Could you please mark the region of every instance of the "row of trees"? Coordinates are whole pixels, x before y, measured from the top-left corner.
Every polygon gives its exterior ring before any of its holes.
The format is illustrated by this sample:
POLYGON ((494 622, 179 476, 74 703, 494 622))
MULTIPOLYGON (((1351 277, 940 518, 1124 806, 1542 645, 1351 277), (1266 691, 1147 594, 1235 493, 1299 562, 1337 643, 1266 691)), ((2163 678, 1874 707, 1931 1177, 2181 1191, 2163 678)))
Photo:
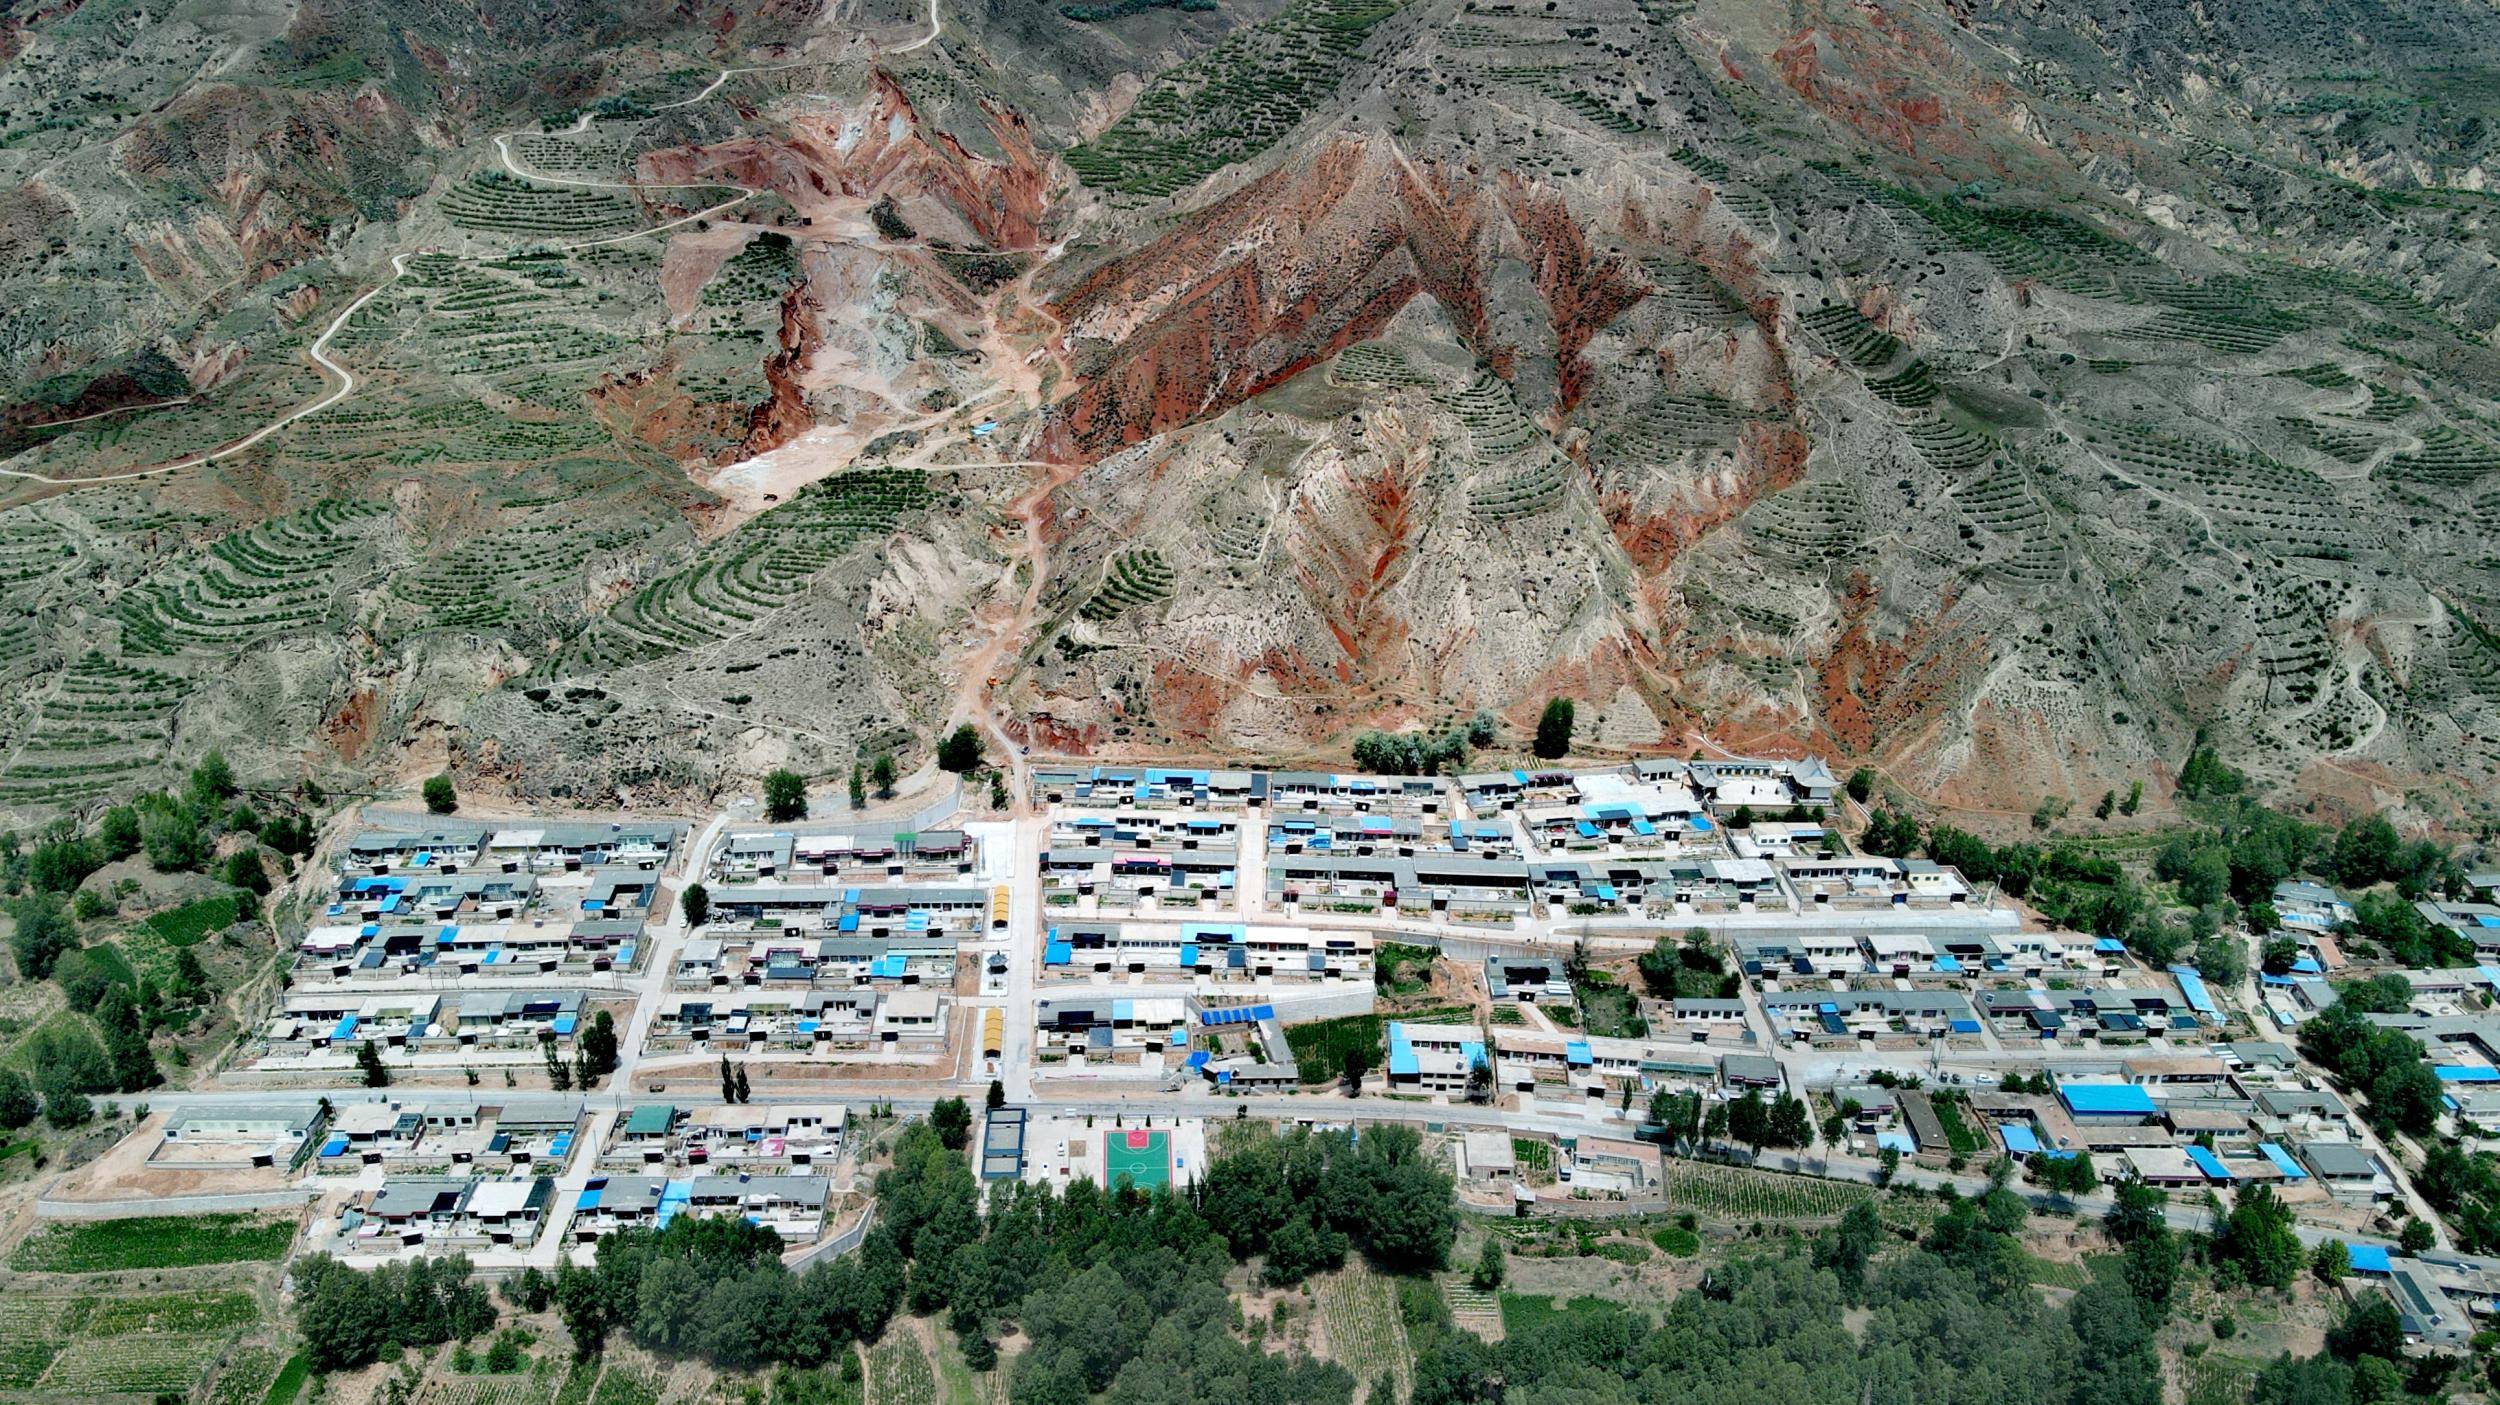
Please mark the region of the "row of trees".
POLYGON ((1685 1154, 1699 1153, 1724 1143, 1742 1144, 1757 1153, 1766 1147, 1804 1147, 1812 1144, 1813 1132, 1810 1112, 1803 1100, 1784 1092, 1766 1101, 1756 1089, 1733 1101, 1715 1101, 1696 1091, 1682 1092, 1663 1087, 1652 1091, 1647 1116, 1667 1150, 1685 1154))
POLYGON ((1351 750, 1355 767, 1367 773, 1387 775, 1420 775, 1453 774, 1463 769, 1473 751, 1492 745, 1499 735, 1498 719, 1488 712, 1478 712, 1464 724, 1427 734, 1366 731, 1357 737, 1351 750))
MULTIPOLYGON (((1359 769, 1368 773, 1390 775, 1453 774, 1464 768, 1472 752, 1492 746, 1500 735, 1499 719, 1488 711, 1478 711, 1465 722, 1428 733, 1391 733, 1374 730, 1361 733, 1352 744, 1352 760, 1359 769)), ((1549 698, 1540 713, 1530 749, 1538 759, 1559 760, 1570 754, 1576 721, 1576 704, 1568 697, 1549 698)))
MULTIPOLYGON (((1017 1183, 993 1189, 987 1208, 961 1149, 971 1118, 959 1100, 946 1115, 906 1127, 877 1188, 879 1219, 856 1253, 793 1274, 782 1263, 779 1237, 743 1221, 678 1217, 665 1230, 627 1229, 602 1238, 591 1265, 525 1272, 508 1291, 525 1310, 557 1309, 581 1351, 596 1351, 618 1336, 663 1356, 698 1357, 730 1369, 821 1365, 855 1342, 874 1342, 899 1312, 943 1313, 976 1370, 996 1365, 996 1338, 1012 1328, 1027 1340, 1011 1376, 1011 1399, 1072 1405, 1100 1393, 1136 1402, 1247 1397, 1347 1402, 1354 1383, 1340 1368, 1266 1354, 1235 1339, 1226 1275, 1235 1263, 1258 1257, 1269 1280, 1287 1283, 1360 1252, 1389 1270, 1430 1270, 1444 1263, 1456 1228, 1450 1178, 1425 1157, 1416 1132, 1400 1127, 1334 1133, 1242 1131, 1187 1196, 1077 1181, 1062 1189, 1017 1183)), ((494 1326, 491 1304, 469 1286, 464 1260, 394 1267, 366 1278, 317 1257, 300 1270, 297 1318, 317 1367, 336 1370, 369 1362, 387 1348, 482 1334, 494 1326)))
MULTIPOLYGON (((2462 891, 2463 868, 2447 850, 2430 840, 2403 842, 2384 816, 2370 815, 2334 831, 2270 809, 2245 796, 2225 795, 2202 808, 2203 821, 2170 838, 2153 858, 2152 877, 2172 886, 2186 913, 2177 916, 2160 894, 2146 890, 2120 864, 2073 844, 1994 843, 1942 822, 1925 829, 1908 813, 1879 805, 1859 841, 1868 852, 1899 858, 1918 853, 1959 869, 1974 882, 1993 882, 2063 926, 2121 938, 2142 960, 2161 965, 2190 956, 2209 977, 2233 984, 2246 974, 2246 957, 2238 931, 2270 932, 2278 925, 2271 898, 2277 884, 2305 874, 2358 887, 2393 883, 2394 892, 2366 893, 2357 904, 2352 932, 2408 965, 2456 965, 2471 957, 2464 939, 2421 918, 2408 900, 2433 891, 2462 891)), ((2293 948, 2287 941, 2269 949, 2269 960, 2288 966, 2293 948)))

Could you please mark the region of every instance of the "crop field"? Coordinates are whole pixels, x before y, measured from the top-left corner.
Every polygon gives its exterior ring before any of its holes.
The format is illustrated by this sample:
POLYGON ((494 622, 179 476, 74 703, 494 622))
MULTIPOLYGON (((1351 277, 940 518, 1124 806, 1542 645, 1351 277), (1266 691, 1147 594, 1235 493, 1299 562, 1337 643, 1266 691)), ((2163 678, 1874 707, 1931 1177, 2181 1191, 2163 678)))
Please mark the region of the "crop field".
POLYGON ((1093 139, 1064 153, 1069 166, 1085 184, 1130 195, 1160 197, 1175 194, 1228 165, 1253 157, 1278 141, 1355 69, 1357 50, 1370 29, 1398 9, 1396 0, 1297 0, 1275 18, 1226 37, 1211 50, 1160 74, 1120 120, 1093 139))
MULTIPOLYGON (((1375 1072, 1382 1066, 1385 1050, 1385 1027, 1390 1017, 1369 1013, 1285 1026, 1287 1043, 1296 1060, 1300 1081, 1306 1085, 1330 1083, 1342 1077, 1345 1053, 1358 1050, 1367 1052, 1375 1072)), ((1472 1022, 1474 1014, 1461 1008, 1401 1013, 1398 1020, 1431 1023, 1447 1020, 1472 1022)))
POLYGON ((409 630, 510 628, 521 624, 542 595, 558 592, 579 579, 585 558, 627 546, 638 534, 626 527, 587 531, 560 520, 513 526, 462 541, 395 579, 392 592, 404 603, 409 630))
POLYGON ((248 1292, 218 1291, 119 1298, 59 1298, 14 1294, 0 1299, 0 1388, 30 1389, 60 1398, 83 1400, 121 1394, 192 1393, 242 1331, 259 1320, 259 1307, 248 1292))
POLYGON ((1597 72, 1577 65, 1500 65, 1488 70, 1493 79, 1539 94, 1592 125, 1613 133, 1628 135, 1646 130, 1647 124, 1638 117, 1622 110, 1591 89, 1597 72))
POLYGON ((2249 1400, 2263 1363, 2209 1352, 2180 1360, 2179 1369, 2184 1405, 2243 1405, 2249 1400))
POLYGON ((1740 1222, 1837 1218, 1852 1205, 1876 1195, 1871 1187, 1751 1168, 1668 1157, 1664 1164, 1665 1197, 1672 1207, 1716 1220, 1740 1222))
POLYGON ((591 1405, 656 1405, 661 1393, 661 1381, 650 1373, 627 1366, 612 1363, 600 1374, 591 1397, 591 1405))
POLYGON ((2367 430, 2347 427, 2306 418, 2280 417, 2277 423, 2302 445, 2347 464, 2358 465, 2368 463, 2387 441, 2381 435, 2367 430))
POLYGON ((1576 1316, 1605 1313, 1616 1305, 1594 1297, 1585 1297, 1562 1300, 1546 1295, 1505 1292, 1500 1295, 1500 1312, 1505 1334, 1513 1334, 1554 1321, 1568 1322, 1576 1316))
POLYGON ((142 926, 147 934, 172 946, 180 947, 194 945, 210 934, 233 924, 237 919, 237 904, 233 896, 220 895, 200 899, 150 916, 142 926))
MULTIPOLYGON (((248 1347, 235 1350, 219 1369, 207 1395, 207 1405, 263 1405, 281 1383, 280 1378, 287 1366, 278 1350, 265 1347, 248 1347)), ((285 1400, 292 1401, 291 1391, 285 1400)))
POLYGON ((1860 369, 1880 368, 1893 362, 1904 348, 1898 340, 1870 322, 1854 308, 1839 304, 1830 304, 1807 310, 1799 320, 1838 355, 1860 369))
POLYGON ((1941 417, 1926 417, 1911 422, 1904 430, 1912 444, 1931 465, 1946 473, 1959 474, 1984 463, 1998 447, 1993 440, 1956 421, 1941 417))
POLYGON ((1714 325, 1728 325, 1745 319, 1747 315, 1743 302, 1702 268, 1679 260, 1654 257, 1642 260, 1641 267, 1654 289, 1653 296, 1688 319, 1714 325))
POLYGON ((495 1375, 439 1373, 429 1376, 419 1399, 420 1405, 546 1405, 552 1394, 550 1381, 539 1373, 524 1371, 495 1375))
POLYGON ((631 125, 611 123, 610 127, 624 127, 622 132, 602 131, 597 123, 588 134, 558 133, 532 133, 516 138, 512 143, 513 154, 524 167, 535 172, 591 179, 616 179, 625 171, 629 158, 628 141, 631 125))
POLYGON ((894 1331, 868 1353, 868 1405, 937 1405, 937 1385, 933 1369, 925 1352, 909 1333, 894 1331))
POLYGON ((2072 1290, 2079 1290, 2096 1280, 2096 1264, 2091 1259, 2075 1262, 2058 1261, 2026 1254, 2026 1268, 2028 1280, 2035 1285, 2072 1290))
POLYGON ((2047 584, 2059 578, 2065 555, 2055 524, 2019 470, 2001 460, 1983 474, 1952 489, 1949 495, 1966 519, 1958 528, 1965 542, 1986 542, 2002 549, 1988 553, 1988 567, 2025 584, 2047 584))
POLYGON ((242 1214, 212 1214, 193 1216, 145 1217, 42 1226, 23 1240, 9 1258, 9 1267, 20 1272, 89 1273, 189 1267, 240 1262, 273 1262, 284 1257, 293 1237, 293 1223, 242 1214))
POLYGON ((1329 1356, 1363 1382, 1377 1381, 1384 1372, 1395 1374, 1401 1399, 1412 1390, 1412 1360, 1391 1282, 1359 1263, 1315 1281, 1318 1311, 1326 1335, 1329 1356))

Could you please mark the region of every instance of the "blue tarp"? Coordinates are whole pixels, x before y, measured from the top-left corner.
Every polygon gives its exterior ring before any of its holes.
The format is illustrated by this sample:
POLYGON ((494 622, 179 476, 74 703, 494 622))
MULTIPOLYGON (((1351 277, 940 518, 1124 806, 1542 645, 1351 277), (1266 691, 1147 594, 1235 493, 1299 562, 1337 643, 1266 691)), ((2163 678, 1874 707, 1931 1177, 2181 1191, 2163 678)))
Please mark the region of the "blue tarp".
POLYGON ((324 1142, 319 1154, 322 1158, 334 1158, 345 1153, 349 1145, 348 1138, 343 1134, 334 1134, 324 1142))
POLYGON ((2184 1153, 2209 1180, 2227 1182, 2233 1179, 2232 1174, 2213 1151, 2201 1145, 2190 1144, 2182 1148, 2184 1153))
POLYGON ((1977 1034, 1981 1032, 1980 1022, 1974 1019, 1962 1019, 1958 1018, 1950 1021, 1950 1031, 1955 1034, 1977 1034))
POLYGON ((2323 974, 2324 968, 2316 959, 2307 957, 2296 959, 2291 968, 2294 973, 2305 975, 2316 975, 2323 974))
POLYGON ((1589 1066, 1593 1064, 1593 1055, 1588 1044, 1584 1041, 1569 1041, 1566 1045, 1566 1062, 1572 1066, 1589 1066))
POLYGON ((1945 974, 1959 974, 1962 970, 1961 964, 1957 958, 1949 955, 1941 955, 1934 958, 1934 971, 1945 974))
POLYGON ((358 1016, 351 1014, 340 1016, 340 1018, 330 1035, 332 1041, 344 1040, 351 1036, 357 1026, 358 1016))
POLYGON ((872 977, 882 979, 901 979, 906 975, 907 961, 902 955, 890 954, 879 958, 872 964, 871 972, 872 977))
POLYGON ((2384 1245, 2352 1243, 2346 1246, 2349 1265, 2354 1272, 2384 1276, 2391 1273, 2390 1253, 2384 1245))
POLYGON ((1179 949, 1179 964, 1186 968, 1193 968, 1198 964, 1199 948, 1194 944, 1184 944, 1179 949))
POLYGON ((2096 953, 2109 954, 2123 954, 2126 949, 2123 942, 2114 938, 2102 937, 2096 939, 2094 943, 2094 949, 2096 953))
POLYGON ((2286 1180, 2295 1182, 2309 1179, 2309 1172, 2280 1146, 2271 1142, 2259 1144, 2258 1151, 2276 1167, 2286 1180))
POLYGON ((577 1026, 577 1016, 568 1014, 559 1016, 553 1021, 552 1027, 554 1032, 560 1036, 569 1036, 574 1032, 577 1026))
POLYGON ((1046 966, 1067 965, 1072 959, 1072 945, 1065 941, 1051 941, 1046 944, 1044 959, 1046 966))

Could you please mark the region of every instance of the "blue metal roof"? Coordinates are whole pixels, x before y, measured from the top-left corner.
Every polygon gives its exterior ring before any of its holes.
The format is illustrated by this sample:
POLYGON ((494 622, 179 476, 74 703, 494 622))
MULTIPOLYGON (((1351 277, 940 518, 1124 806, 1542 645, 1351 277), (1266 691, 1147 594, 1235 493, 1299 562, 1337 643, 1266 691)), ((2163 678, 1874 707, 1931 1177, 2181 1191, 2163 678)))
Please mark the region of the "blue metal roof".
POLYGON ((2213 1151, 2203 1146, 2192 1143, 2182 1148, 2185 1154, 2209 1180, 2227 1182, 2233 1179, 2232 1174, 2213 1151))
POLYGON ((2027 1124, 2007 1123, 1997 1127, 2000 1137, 2007 1151, 2014 1154, 2025 1155, 2039 1152, 2041 1147, 2036 1136, 2027 1124))
POLYGON ((2070 1083, 2060 1086, 2057 1094, 2070 1113, 2085 1115, 2150 1115, 2156 1110, 2152 1099, 2143 1088, 2128 1084, 2070 1083))
POLYGON ((1593 1055, 1588 1044, 1584 1041, 1575 1040, 1566 1043, 1566 1056, 1567 1064, 1578 1066, 1588 1066, 1593 1064, 1593 1055))
POLYGON ((1072 959, 1072 946, 1068 941, 1054 940, 1046 944, 1044 959, 1045 965, 1055 966, 1069 964, 1072 959))
POLYGON ((2500 1082, 2500 1070, 2480 1066, 2460 1065, 2441 1065, 2434 1068, 2435 1075, 2443 1082, 2458 1083, 2489 1083, 2500 1082))
POLYGON ((1411 1077, 1419 1075, 1419 1062, 1402 1022, 1392 1022, 1387 1029, 1388 1060, 1387 1071, 1392 1077, 1411 1077))
POLYGON ((2192 967, 2174 964, 2167 969, 2178 980, 2184 996, 2191 1008, 2201 1014, 2213 1015, 2219 1013, 2199 973, 2192 967))
POLYGON ((2351 1243, 2346 1246, 2349 1265, 2354 1272, 2384 1276, 2391 1273, 2390 1255, 2386 1245, 2351 1243))
POLYGON ((2287 1181, 2304 1181, 2309 1179, 2309 1172, 2279 1145, 2269 1142, 2258 1144, 2258 1151, 2277 1168, 2287 1181))

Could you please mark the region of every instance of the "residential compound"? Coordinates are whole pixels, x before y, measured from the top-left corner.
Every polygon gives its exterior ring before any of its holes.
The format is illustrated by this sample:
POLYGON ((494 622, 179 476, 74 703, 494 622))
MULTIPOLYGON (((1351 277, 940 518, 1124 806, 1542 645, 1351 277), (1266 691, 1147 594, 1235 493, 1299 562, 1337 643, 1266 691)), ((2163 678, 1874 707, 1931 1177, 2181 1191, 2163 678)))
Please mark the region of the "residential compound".
MULTIPOLYGON (((1946 865, 1853 853, 1820 762, 1651 759, 1595 769, 1529 768, 1443 777, 1047 764, 1030 771, 1036 815, 909 832, 854 823, 711 823, 697 853, 678 824, 401 823, 357 834, 337 855, 276 1004, 234 1075, 252 1096, 166 1116, 145 1164, 188 1175, 260 1174, 322 1195, 315 1233, 357 1260, 459 1248, 499 1267, 551 1263, 618 1227, 735 1214, 820 1250, 856 1230, 883 1139, 849 1111, 1003 1088, 970 1153, 986 1179, 1110 1177, 1184 1185, 1203 1161, 1205 1098, 1300 1119, 1378 1106, 1328 1098, 1352 1041, 1368 1094, 1429 1104, 1467 1181, 1501 1195, 1654 1197, 1676 1173, 1641 1136, 1653 1096, 1807 1098, 1832 1158, 1896 1156, 1938 1170, 2089 1155, 2096 1173, 2200 1193, 2273 1186, 2313 1228, 2367 1251, 2413 1204, 2404 1166, 2294 1049, 2298 1024, 2335 1005, 2344 976, 2383 973, 2337 945, 2353 904, 2326 885, 2286 882, 2273 895, 2294 953, 2261 976, 2252 1010, 2187 965, 2147 966, 2115 940, 2049 930, 1946 865), (619 1067, 595 1092, 550 1086, 599 1029, 618 1039, 619 1067), (678 893, 701 880, 709 911, 689 925, 678 893), (1673 969, 1638 965, 1664 936, 1673 969), (392 1086, 365 1091, 377 1057, 392 1086)), ((2369 1017, 2421 1040, 2444 1093, 2445 1130, 2481 1148, 2500 1111, 2499 912, 2439 901, 2421 915, 2492 945, 2490 965, 2407 972, 2403 1005, 2369 1017)), ((2393 1258, 2385 1274, 2431 1337, 2470 1319, 2472 1266, 2393 1258)))
POLYGON ((632 946, 656 897, 657 876, 674 858, 684 830, 675 823, 544 823, 504 828, 475 824, 368 830, 352 837, 337 859, 333 897, 299 943, 298 975, 342 980, 448 967, 454 971, 509 965, 527 970, 598 969, 632 965, 632 946))

